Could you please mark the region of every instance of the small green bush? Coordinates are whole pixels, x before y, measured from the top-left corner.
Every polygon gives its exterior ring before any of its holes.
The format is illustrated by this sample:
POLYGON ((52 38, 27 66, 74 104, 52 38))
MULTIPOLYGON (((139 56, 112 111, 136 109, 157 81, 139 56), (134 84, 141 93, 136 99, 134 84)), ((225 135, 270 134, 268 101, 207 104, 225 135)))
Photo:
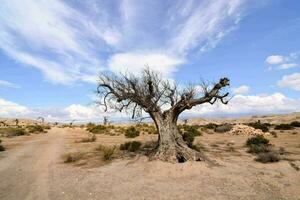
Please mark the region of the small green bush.
POLYGON ((253 128, 262 130, 264 132, 268 132, 269 130, 269 128, 270 124, 268 123, 261 123, 259 120, 258 122, 250 123, 246 124, 249 126, 253 127, 253 128))
POLYGON ((193 142, 196 136, 201 136, 202 134, 198 129, 198 127, 196 126, 191 126, 185 125, 182 127, 184 130, 184 131, 182 135, 183 139, 187 144, 188 146, 192 148, 193 146, 193 142))
POLYGON ((290 123, 291 126, 296 127, 300 127, 300 122, 298 121, 294 121, 290 123))
POLYGON ((227 132, 231 130, 233 126, 230 124, 225 124, 217 126, 214 130, 215 132, 222 133, 227 132))
POLYGON ((218 125, 214 123, 210 123, 203 126, 203 127, 207 129, 215 129, 218 125))
POLYGON ((27 129, 29 133, 39 133, 44 131, 44 127, 40 125, 29 125, 25 128, 27 129))
POLYGON ((275 152, 273 151, 269 151, 271 152, 260 153, 258 154, 256 159, 255 160, 262 163, 267 163, 278 162, 280 159, 279 155, 275 152))
POLYGON ((108 160, 112 160, 116 147, 114 146, 112 147, 106 147, 102 148, 103 155, 102 156, 103 160, 108 161, 108 160))
POLYGON ((102 125, 92 125, 88 127, 87 126, 87 130, 92 133, 97 134, 102 134, 106 132, 107 131, 107 127, 102 125))
POLYGON ((274 129, 277 130, 290 130, 294 129, 294 126, 293 126, 289 124, 279 124, 277 125, 276 125, 274 129))
POLYGON ((138 137, 140 133, 139 132, 135 127, 132 126, 130 127, 125 130, 125 137, 129 138, 133 138, 138 137))
POLYGON ((263 137, 265 136, 259 135, 258 136, 252 137, 247 139, 246 144, 247 146, 254 145, 262 145, 260 144, 264 145, 268 145, 269 144, 269 140, 265 138, 263 137))
POLYGON ((123 144, 120 145, 120 150, 126 150, 132 152, 138 151, 139 150, 141 146, 141 142, 137 141, 133 141, 131 142, 127 142, 123 144))
POLYGON ((5 147, 1 144, 0 145, 0 151, 5 151, 5 147))
POLYGON ((10 137, 19 136, 25 135, 28 133, 22 128, 0 128, 0 135, 2 135, 6 137, 10 137))

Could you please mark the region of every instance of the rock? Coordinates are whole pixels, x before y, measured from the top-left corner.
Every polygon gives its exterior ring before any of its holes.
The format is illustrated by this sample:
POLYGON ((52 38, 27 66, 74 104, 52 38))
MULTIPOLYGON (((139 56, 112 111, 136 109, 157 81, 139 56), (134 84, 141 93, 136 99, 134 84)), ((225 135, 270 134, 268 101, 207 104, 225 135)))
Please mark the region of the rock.
POLYGON ((233 126, 232 130, 226 133, 229 133, 227 134, 238 135, 254 135, 252 136, 259 135, 269 135, 269 133, 266 133, 259 129, 256 129, 252 127, 246 125, 240 124, 236 124, 238 125, 233 126))

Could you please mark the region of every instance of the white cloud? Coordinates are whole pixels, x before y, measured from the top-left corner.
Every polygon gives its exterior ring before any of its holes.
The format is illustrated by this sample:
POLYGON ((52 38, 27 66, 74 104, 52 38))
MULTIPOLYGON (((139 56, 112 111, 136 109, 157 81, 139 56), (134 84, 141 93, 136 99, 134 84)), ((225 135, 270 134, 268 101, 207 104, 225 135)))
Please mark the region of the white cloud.
POLYGON ((16 84, 12 83, 8 81, 2 80, 0 80, 0 88, 3 87, 16 88, 20 88, 20 86, 16 84))
POLYGON ((300 91, 300 73, 294 73, 292 74, 283 76, 283 78, 279 81, 278 81, 277 85, 281 87, 285 87, 290 88, 297 91, 300 91))
POLYGON ((170 41, 172 50, 181 54, 185 54, 187 51, 191 50, 196 47, 200 47, 201 50, 206 50, 206 49, 215 47, 218 42, 227 34, 234 29, 234 28, 240 21, 244 4, 244 1, 240 0, 231 0, 227 1, 219 1, 215 2, 209 1, 204 1, 200 3, 191 1, 174 4, 173 12, 170 12, 170 18, 174 20, 169 23, 176 28, 172 28, 174 34, 170 41))
POLYGON ((111 57, 108 61, 108 65, 110 69, 114 72, 127 72, 136 73, 141 71, 147 64, 152 70, 160 72, 165 76, 168 77, 171 73, 176 71, 176 66, 184 62, 182 61, 184 60, 164 54, 154 53, 119 53, 121 54, 116 54, 111 57))
POLYGON ((26 107, 10 101, 8 101, 4 99, 0 98, 0 116, 6 118, 16 118, 20 116, 24 116, 30 112, 30 110, 26 107))
POLYGON ((294 63, 286 63, 279 65, 279 69, 288 69, 293 68, 298 66, 298 64, 294 63))
POLYGON ((190 111, 186 111, 187 114, 199 115, 223 115, 246 114, 269 114, 300 111, 300 99, 291 99, 280 93, 275 93, 268 95, 237 95, 233 97, 227 105, 222 104, 218 103, 214 105, 207 104, 201 105, 195 108, 190 111))
POLYGON ((98 54, 98 49, 117 44, 119 40, 119 33, 102 19, 101 23, 90 18, 85 14, 73 8, 65 2, 56 0, 47 0, 43 1, 25 0, 21 2, 17 0, 2 0, 0 10, 0 49, 10 57, 22 64, 33 66, 42 72, 47 80, 56 83, 68 84, 68 83, 79 80, 82 75, 91 75, 99 72, 102 61, 98 54))
POLYGON ((266 61, 268 64, 275 65, 280 64, 285 61, 285 57, 281 55, 271 55, 270 57, 269 55, 266 59, 266 61))
POLYGON ((249 92, 250 91, 250 87, 245 85, 243 85, 232 89, 233 93, 236 94, 245 94, 249 92))
MULTIPOLYGON (((299 52, 293 52, 295 53, 291 53, 287 56, 279 55, 272 55, 267 57, 265 61, 270 65, 275 65, 277 69, 282 70, 293 68, 298 66, 298 64, 294 62, 297 61, 298 56, 299 52)), ((268 69, 271 70, 275 67, 269 66, 268 69)))
MULTIPOLYGON (((182 64, 186 55, 194 49, 205 50, 215 46, 224 36, 234 29, 241 19, 245 0, 233 0, 212 2, 208 1, 191 1, 185 2, 179 1, 168 3, 145 1, 124 1, 108 4, 101 1, 76 2, 72 1, 46 0, 42 1, 28 0, 2 0, 0 10, 0 49, 7 55, 19 63, 31 66, 41 71, 45 78, 53 83, 68 84, 78 81, 95 82, 90 78, 105 68, 115 63, 119 64, 117 60, 134 54, 142 56, 138 60, 145 59, 143 62, 139 61, 143 66, 147 61, 150 66, 155 64, 154 68, 162 66, 163 73, 168 74, 176 71, 178 65, 182 64), (163 61, 162 65, 157 64, 156 60, 163 61), (131 53, 133 52, 152 52, 150 53, 131 53), (109 63, 105 62, 109 56, 109 63)), ((129 63, 125 60, 125 64, 134 64, 133 60, 129 63)))

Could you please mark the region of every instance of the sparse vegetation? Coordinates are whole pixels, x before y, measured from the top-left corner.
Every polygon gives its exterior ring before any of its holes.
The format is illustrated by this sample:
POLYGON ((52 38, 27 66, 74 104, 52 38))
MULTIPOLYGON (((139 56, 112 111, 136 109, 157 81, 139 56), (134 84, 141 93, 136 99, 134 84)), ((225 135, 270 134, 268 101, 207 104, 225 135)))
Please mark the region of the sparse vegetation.
POLYGON ((106 147, 102 149, 103 155, 103 160, 111 160, 113 157, 113 155, 115 151, 116 147, 114 146, 112 147, 106 147))
POLYGON ((245 124, 256 129, 259 129, 263 131, 263 132, 267 132, 269 131, 269 127, 272 125, 268 123, 262 123, 259 121, 256 122, 245 124))
POLYGON ((10 127, 6 128, 0 128, 0 135, 7 137, 11 137, 18 136, 27 135, 28 133, 24 130, 26 129, 20 128, 13 128, 10 127))
POLYGON ((140 132, 133 126, 130 127, 125 130, 125 137, 130 138, 134 138, 139 136, 140 132))
POLYGON ((67 153, 62 156, 63 162, 66 163, 71 163, 76 162, 82 158, 83 157, 83 153, 81 152, 74 152, 72 153, 67 153))
POLYGON ((84 138, 78 141, 75 142, 79 142, 84 143, 91 142, 95 142, 96 140, 97 139, 95 134, 92 134, 90 137, 84 138))
POLYGON ((0 152, 3 151, 5 151, 5 147, 1 144, 2 142, 2 140, 0 140, 0 152))
POLYGON ((223 133, 227 132, 231 130, 233 126, 230 124, 221 124, 223 125, 218 125, 214 130, 214 131, 219 133, 223 133))
POLYGON ((183 139, 187 144, 190 148, 193 148, 193 142, 196 136, 200 136, 203 134, 198 130, 198 126, 193 126, 183 125, 182 127, 183 131, 182 135, 183 139))
POLYGON ((257 155, 255 159, 258 162, 266 163, 273 162, 278 162, 280 159, 278 153, 275 151, 273 149, 270 143, 269 144, 269 140, 260 135, 248 139, 246 143, 246 144, 248 147, 248 152, 257 155))
POLYGON ((25 127, 27 128, 25 129, 27 129, 29 133, 39 133, 44 132, 44 127, 40 125, 29 125, 25 127))
POLYGON ((279 137, 277 136, 277 132, 275 131, 271 131, 270 134, 275 138, 279 137))
POLYGON ((295 127, 290 124, 279 124, 275 126, 274 129, 277 130, 290 130, 295 129, 293 128, 295 127))
POLYGON ((142 142, 136 141, 130 141, 132 142, 127 142, 123 144, 120 145, 120 150, 126 150, 131 152, 135 152, 139 150, 142 144, 140 143, 142 142))
POLYGON ((269 140, 264 137, 265 136, 259 135, 258 136, 252 137, 247 139, 246 144, 247 146, 254 145, 267 145, 269 144, 269 140))
POLYGON ((300 122, 298 121, 294 121, 290 123, 291 126, 296 127, 300 127, 300 122))
POLYGON ((90 122, 87 126, 87 131, 88 131, 95 134, 102 134, 106 132, 107 131, 107 127, 102 125, 95 125, 91 123, 90 122))
POLYGON ((273 151, 268 151, 270 152, 259 153, 256 158, 255 160, 262 163, 267 163, 278 162, 280 159, 277 153, 273 151))
POLYGON ((210 123, 203 126, 203 127, 207 129, 215 129, 218 125, 214 123, 210 123))

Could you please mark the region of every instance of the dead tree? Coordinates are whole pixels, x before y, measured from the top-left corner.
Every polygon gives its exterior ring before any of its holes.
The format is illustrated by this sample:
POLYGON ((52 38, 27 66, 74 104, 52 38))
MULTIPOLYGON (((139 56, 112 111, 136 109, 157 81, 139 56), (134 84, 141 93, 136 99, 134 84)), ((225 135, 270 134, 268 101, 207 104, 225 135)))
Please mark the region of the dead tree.
POLYGON ((37 120, 38 122, 40 119, 41 123, 44 123, 44 118, 42 117, 38 117, 37 120))
POLYGON ((114 109, 118 109, 120 112, 124 110, 132 112, 132 118, 141 116, 143 111, 149 114, 155 124, 158 134, 158 142, 156 147, 151 155, 152 158, 170 162, 184 162, 190 160, 195 161, 206 160, 202 153, 188 147, 177 128, 177 121, 179 116, 183 111, 188 110, 198 105, 206 103, 213 104, 219 101, 225 105, 229 101, 225 99, 230 93, 222 91, 229 85, 229 78, 221 78, 219 82, 212 85, 202 84, 200 88, 203 90, 199 92, 199 87, 193 86, 189 86, 181 90, 174 84, 162 79, 161 75, 146 68, 139 76, 131 74, 122 74, 118 75, 110 74, 104 74, 100 76, 97 91, 101 99, 99 104, 104 106, 105 110, 109 107, 114 109))
POLYGON ((19 119, 15 119, 15 126, 18 126, 19 122, 19 119))
POLYGON ((105 126, 108 125, 108 118, 109 117, 105 116, 103 118, 103 123, 105 126))

